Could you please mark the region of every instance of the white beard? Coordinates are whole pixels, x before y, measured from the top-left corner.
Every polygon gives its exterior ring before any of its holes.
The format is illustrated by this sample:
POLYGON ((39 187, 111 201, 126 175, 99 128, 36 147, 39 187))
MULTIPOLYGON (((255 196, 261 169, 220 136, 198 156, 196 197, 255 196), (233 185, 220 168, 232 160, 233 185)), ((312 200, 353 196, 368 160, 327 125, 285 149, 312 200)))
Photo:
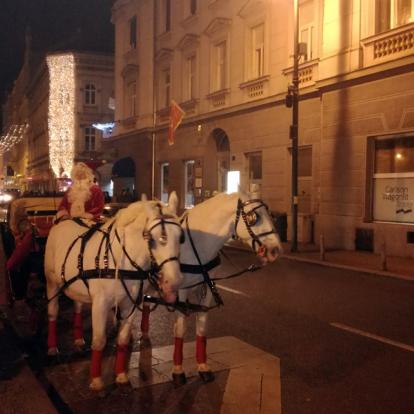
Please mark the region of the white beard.
POLYGON ((91 214, 85 212, 85 202, 90 199, 91 195, 90 189, 91 185, 90 181, 87 179, 83 180, 78 180, 73 183, 69 191, 68 196, 68 200, 71 204, 70 213, 71 217, 79 217, 90 218, 91 214))

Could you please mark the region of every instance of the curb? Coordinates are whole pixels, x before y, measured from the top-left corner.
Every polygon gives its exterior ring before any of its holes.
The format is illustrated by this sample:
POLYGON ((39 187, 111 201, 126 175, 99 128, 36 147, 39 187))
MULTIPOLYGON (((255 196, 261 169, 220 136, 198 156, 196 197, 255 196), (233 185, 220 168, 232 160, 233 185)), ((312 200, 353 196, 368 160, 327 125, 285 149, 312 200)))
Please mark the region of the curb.
POLYGON ((281 256, 282 257, 287 259, 296 261, 309 263, 322 266, 336 268, 353 271, 360 272, 373 275, 393 278, 408 281, 414 282, 414 277, 406 275, 398 274, 388 271, 377 270, 375 269, 364 268, 348 265, 326 261, 311 259, 297 256, 293 255, 286 254, 281 256))
MULTIPOLYGON (((284 253, 279 257, 295 261, 323 266, 364 273, 372 275, 392 278, 412 282, 414 282, 414 277, 406 275, 394 273, 393 272, 367 268, 365 268, 326 261, 301 257, 297 255, 292 255, 288 253, 284 253)), ((224 247, 240 251, 251 252, 251 249, 240 246, 230 244, 226 244, 224 247)))

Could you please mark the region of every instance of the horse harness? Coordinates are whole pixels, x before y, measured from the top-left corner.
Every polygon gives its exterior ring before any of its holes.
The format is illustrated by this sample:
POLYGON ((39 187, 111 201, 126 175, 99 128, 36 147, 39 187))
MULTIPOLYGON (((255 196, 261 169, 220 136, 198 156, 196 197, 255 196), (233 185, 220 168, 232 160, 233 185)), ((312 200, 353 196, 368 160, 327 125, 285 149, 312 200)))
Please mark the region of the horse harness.
MULTIPOLYGON (((154 289, 160 293, 158 285, 158 275, 164 265, 171 261, 180 260, 176 256, 165 259, 161 264, 157 263, 152 251, 155 246, 155 241, 151 233, 154 228, 161 225, 161 235, 158 241, 164 246, 167 242, 167 234, 165 228, 165 224, 173 224, 182 227, 177 223, 170 220, 174 216, 163 214, 161 204, 156 204, 159 209, 159 215, 153 220, 160 220, 148 229, 143 231, 143 236, 147 243, 149 252, 151 265, 149 269, 145 270, 138 265, 131 257, 128 253, 125 246, 122 241, 116 228, 114 232, 117 240, 121 247, 123 253, 135 270, 118 269, 110 240, 110 235, 114 225, 115 221, 110 224, 106 230, 102 229, 103 222, 94 223, 91 227, 79 218, 71 218, 74 222, 87 229, 86 231, 74 239, 67 251, 61 268, 61 273, 62 285, 56 295, 49 299, 50 301, 59 295, 77 280, 82 280, 89 292, 89 285, 88 281, 91 279, 113 279, 118 278, 121 282, 126 294, 133 304, 130 316, 137 307, 138 309, 143 297, 143 283, 147 278, 154 289), (85 271, 83 261, 85 248, 88 242, 98 231, 102 236, 95 259, 95 268, 86 270, 85 271), (69 280, 65 279, 65 270, 68 257, 78 240, 81 240, 80 249, 77 260, 77 264, 78 274, 69 280), (125 283, 125 280, 136 280, 141 282, 137 296, 134 300, 125 283), (105 247, 103 259, 104 269, 99 266, 102 249, 105 241, 105 247), (111 255, 115 268, 109 268, 109 255, 111 255)), ((184 233, 182 232, 180 236, 180 243, 184 242, 184 233)))
POLYGON ((261 199, 251 199, 243 202, 239 197, 237 207, 236 216, 233 239, 241 239, 237 232, 237 227, 241 217, 252 240, 252 247, 253 251, 256 251, 255 247, 258 243, 260 254, 260 248, 264 248, 263 244, 260 238, 266 236, 270 234, 278 234, 273 228, 269 231, 258 234, 255 234, 251 228, 260 221, 260 216, 257 212, 258 208, 264 207, 271 217, 271 214, 268 207, 261 199), (246 212, 244 208, 254 203, 258 203, 258 205, 246 212))
MULTIPOLYGON (((184 288, 189 289, 200 285, 209 286, 216 304, 212 306, 205 306, 198 304, 176 302, 177 309, 186 314, 190 312, 205 312, 224 304, 215 284, 216 280, 224 280, 236 277, 248 272, 253 272, 258 270, 262 267, 253 264, 244 269, 223 277, 211 279, 208 272, 219 265, 221 261, 219 254, 208 262, 204 264, 202 263, 191 234, 188 221, 188 213, 181 219, 181 226, 185 221, 185 230, 198 263, 198 265, 180 264, 181 271, 185 273, 198 274, 202 274, 204 280, 184 288)), ((252 247, 255 252, 256 243, 262 248, 263 244, 260 238, 271 234, 277 234, 273 229, 269 231, 258 234, 253 233, 252 227, 259 221, 260 217, 256 210, 263 206, 269 211, 268 206, 260 199, 253 199, 242 202, 239 197, 237 205, 235 224, 234 229, 235 233, 233 237, 235 239, 241 238, 237 234, 237 227, 241 217, 252 240, 252 247), (246 212, 245 207, 254 203, 259 203, 256 207, 246 212)), ((143 300, 154 303, 167 305, 159 299, 146 296, 143 300)))

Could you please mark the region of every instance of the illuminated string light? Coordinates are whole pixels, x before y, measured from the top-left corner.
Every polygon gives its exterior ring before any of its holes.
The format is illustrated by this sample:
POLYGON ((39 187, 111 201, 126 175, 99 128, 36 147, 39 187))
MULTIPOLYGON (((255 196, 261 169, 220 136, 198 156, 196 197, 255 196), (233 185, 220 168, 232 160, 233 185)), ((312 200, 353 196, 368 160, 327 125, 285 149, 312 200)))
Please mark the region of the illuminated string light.
POLYGON ((0 154, 5 154, 3 153, 10 151, 17 143, 21 142, 28 127, 28 124, 23 124, 21 125, 11 125, 6 133, 6 134, 0 136, 0 154))
POLYGON ((49 96, 48 119, 49 145, 49 152, 50 164, 54 173, 58 177, 65 175, 69 176, 73 164, 75 145, 75 60, 73 54, 55 54, 47 56, 47 64, 49 71, 49 96))

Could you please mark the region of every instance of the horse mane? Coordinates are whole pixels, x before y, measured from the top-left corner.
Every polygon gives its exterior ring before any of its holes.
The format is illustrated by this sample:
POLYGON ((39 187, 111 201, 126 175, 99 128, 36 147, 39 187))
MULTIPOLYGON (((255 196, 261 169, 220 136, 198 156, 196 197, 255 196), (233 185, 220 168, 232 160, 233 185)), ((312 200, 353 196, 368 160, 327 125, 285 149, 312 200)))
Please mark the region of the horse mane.
POLYGON ((168 206, 163 203, 156 201, 151 200, 149 201, 139 201, 129 204, 127 208, 120 209, 114 217, 118 227, 125 227, 135 221, 138 217, 142 217, 142 223, 148 216, 145 207, 145 203, 147 203, 153 208, 157 205, 162 205, 162 214, 168 214, 172 216, 176 217, 168 208, 168 206))

